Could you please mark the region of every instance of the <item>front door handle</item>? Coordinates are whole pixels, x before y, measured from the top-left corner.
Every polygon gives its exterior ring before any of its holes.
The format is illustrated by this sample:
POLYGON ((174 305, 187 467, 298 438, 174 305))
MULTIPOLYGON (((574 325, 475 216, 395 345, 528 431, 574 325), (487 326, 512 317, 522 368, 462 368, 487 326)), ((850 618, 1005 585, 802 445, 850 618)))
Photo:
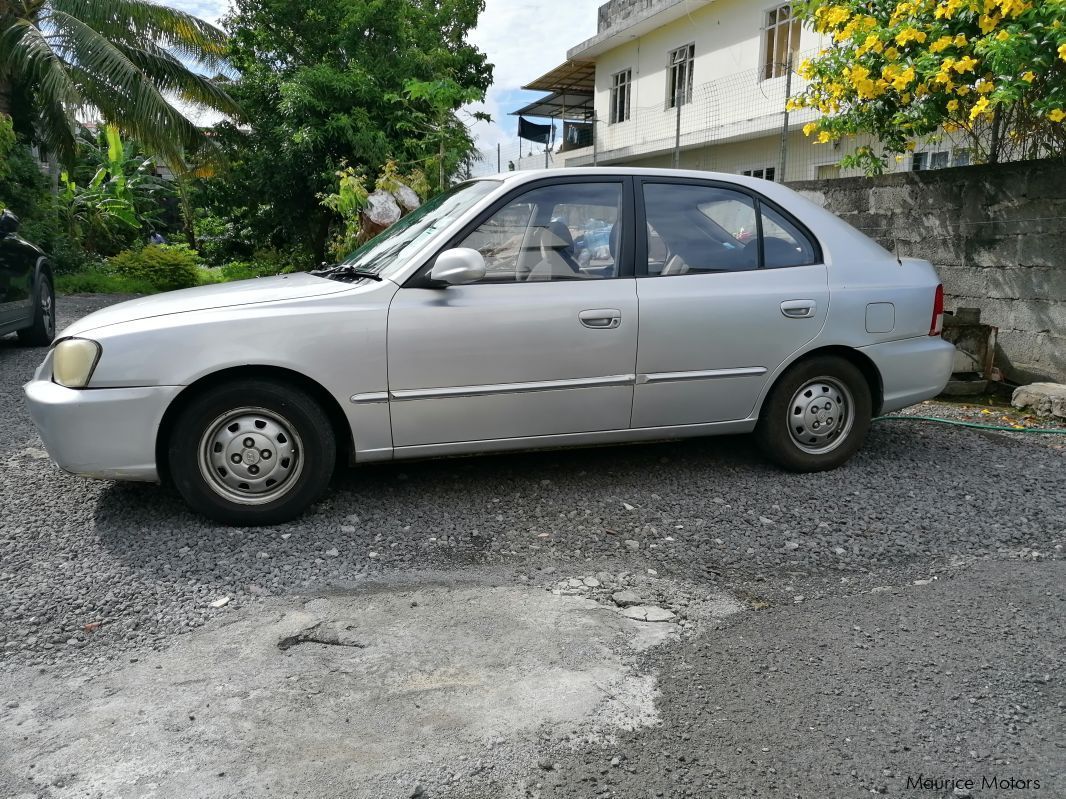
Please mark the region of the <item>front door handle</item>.
POLYGON ((621 322, 621 312, 617 309, 597 309, 583 311, 578 314, 581 324, 586 327, 592 329, 614 329, 619 327, 621 322))
POLYGON ((816 307, 816 302, 813 300, 794 300, 782 302, 780 306, 782 314, 788 318, 799 319, 811 318, 815 315, 816 307))

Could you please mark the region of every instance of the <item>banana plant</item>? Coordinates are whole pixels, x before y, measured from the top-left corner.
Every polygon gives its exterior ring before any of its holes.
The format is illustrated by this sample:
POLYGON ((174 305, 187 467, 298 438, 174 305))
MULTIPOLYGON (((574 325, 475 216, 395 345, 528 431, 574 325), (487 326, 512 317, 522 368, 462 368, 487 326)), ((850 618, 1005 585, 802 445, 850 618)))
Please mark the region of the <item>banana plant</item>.
POLYGON ((157 176, 154 160, 131 152, 123 141, 117 127, 105 126, 101 139, 83 136, 82 157, 78 172, 86 177, 83 183, 66 170, 60 176, 59 209, 70 236, 80 241, 87 251, 105 255, 112 254, 126 245, 156 222, 173 190, 166 182, 157 176))

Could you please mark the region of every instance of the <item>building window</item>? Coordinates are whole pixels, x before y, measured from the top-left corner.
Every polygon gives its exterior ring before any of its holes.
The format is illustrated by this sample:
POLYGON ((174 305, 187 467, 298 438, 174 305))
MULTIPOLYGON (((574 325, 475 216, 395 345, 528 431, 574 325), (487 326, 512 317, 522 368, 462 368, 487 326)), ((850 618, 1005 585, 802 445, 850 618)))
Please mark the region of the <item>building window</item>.
POLYGON ((789 54, 795 58, 799 51, 802 22, 792 14, 791 4, 785 4, 769 11, 764 32, 764 59, 763 78, 768 79, 784 76, 788 68, 789 54))
POLYGON ((772 166, 767 167, 743 170, 741 174, 745 176, 763 179, 770 181, 774 181, 776 176, 776 168, 772 166))
POLYGON ((610 124, 627 121, 630 117, 632 71, 627 69, 612 75, 612 80, 610 100, 610 124))
POLYGON ((691 102, 693 89, 693 76, 694 44, 690 44, 670 52, 668 62, 667 108, 671 108, 691 102))
POLYGON ((912 171, 920 171, 924 170, 945 168, 951 165, 950 156, 950 152, 945 150, 944 151, 924 152, 916 152, 911 155, 911 167, 912 171))

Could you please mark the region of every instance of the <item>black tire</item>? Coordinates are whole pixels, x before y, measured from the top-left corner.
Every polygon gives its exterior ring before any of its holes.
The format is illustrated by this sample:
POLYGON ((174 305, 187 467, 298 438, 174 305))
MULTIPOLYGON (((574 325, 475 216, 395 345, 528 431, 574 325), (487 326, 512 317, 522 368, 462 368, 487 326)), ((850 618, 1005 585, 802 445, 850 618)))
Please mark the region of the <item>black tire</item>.
POLYGON ((47 272, 41 272, 35 288, 33 321, 31 325, 18 331, 18 338, 21 343, 28 346, 50 346, 55 337, 55 295, 51 277, 47 272))
POLYGON ((167 441, 169 470, 174 485, 191 508, 209 518, 227 525, 252 526, 283 523, 299 516, 324 493, 330 481, 336 459, 336 444, 329 418, 317 402, 300 389, 282 382, 262 378, 218 385, 195 397, 181 412, 167 441))
POLYGON ((798 472, 812 472, 834 469, 849 460, 861 447, 871 422, 872 406, 870 387, 860 370, 846 359, 832 356, 816 356, 795 364, 775 384, 763 405, 755 435, 758 445, 766 457, 786 469, 798 472), (839 414, 842 406, 847 408, 847 415, 839 414))

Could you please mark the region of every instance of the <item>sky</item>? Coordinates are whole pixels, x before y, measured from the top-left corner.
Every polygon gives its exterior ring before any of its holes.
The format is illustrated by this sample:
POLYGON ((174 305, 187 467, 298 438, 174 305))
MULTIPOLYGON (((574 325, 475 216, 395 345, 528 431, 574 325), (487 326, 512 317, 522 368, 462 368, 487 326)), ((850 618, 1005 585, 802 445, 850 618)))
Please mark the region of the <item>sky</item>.
MULTIPOLYGON (((494 66, 494 83, 487 95, 485 103, 474 108, 491 113, 493 124, 474 123, 472 127, 479 150, 494 152, 499 141, 505 154, 517 152, 516 119, 509 113, 541 95, 520 90, 520 86, 533 80, 564 61, 568 49, 594 35, 596 31, 597 8, 605 0, 486 0, 486 8, 470 40, 483 51, 494 66)), ((164 0, 167 4, 216 23, 226 10, 229 0, 164 0)))

